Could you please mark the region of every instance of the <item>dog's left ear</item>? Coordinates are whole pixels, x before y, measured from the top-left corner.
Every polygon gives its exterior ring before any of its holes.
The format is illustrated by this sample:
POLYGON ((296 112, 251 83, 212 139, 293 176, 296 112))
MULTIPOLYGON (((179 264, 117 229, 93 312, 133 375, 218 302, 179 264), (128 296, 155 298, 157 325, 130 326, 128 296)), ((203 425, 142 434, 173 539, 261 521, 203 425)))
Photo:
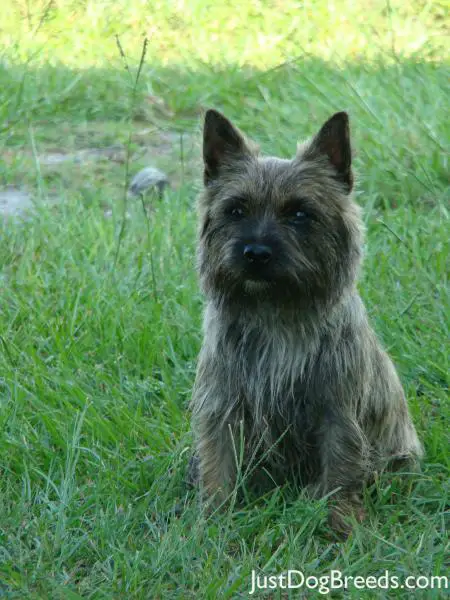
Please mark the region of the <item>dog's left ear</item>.
POLYGON ((203 140, 204 178, 205 186, 219 175, 221 167, 228 161, 239 158, 250 152, 245 140, 243 136, 237 128, 225 117, 220 112, 211 109, 206 112, 204 123, 203 140))
POLYGON ((326 155, 336 171, 339 179, 348 186, 349 193, 353 186, 353 177, 351 169, 351 151, 349 125, 349 119, 346 112, 339 112, 332 116, 322 127, 313 140, 309 149, 308 154, 312 153, 315 155, 319 154, 326 155))

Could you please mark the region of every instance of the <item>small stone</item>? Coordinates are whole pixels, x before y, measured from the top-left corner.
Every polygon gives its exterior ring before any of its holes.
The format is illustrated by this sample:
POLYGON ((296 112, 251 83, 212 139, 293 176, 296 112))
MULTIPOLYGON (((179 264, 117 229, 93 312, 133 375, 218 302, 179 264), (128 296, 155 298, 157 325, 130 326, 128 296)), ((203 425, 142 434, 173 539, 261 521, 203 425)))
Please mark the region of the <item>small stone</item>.
POLYGON ((130 184, 129 189, 130 194, 137 196, 143 194, 147 191, 152 188, 157 191, 158 195, 161 196, 164 190, 169 184, 167 175, 158 169, 153 167, 146 167, 137 173, 133 178, 130 184))

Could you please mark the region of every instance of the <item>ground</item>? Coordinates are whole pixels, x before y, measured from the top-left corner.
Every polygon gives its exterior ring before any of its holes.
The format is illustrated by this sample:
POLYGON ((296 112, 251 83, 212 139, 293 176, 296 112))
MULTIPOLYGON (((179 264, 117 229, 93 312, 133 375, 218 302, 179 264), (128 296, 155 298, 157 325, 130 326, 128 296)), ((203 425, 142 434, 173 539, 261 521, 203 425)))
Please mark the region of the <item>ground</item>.
MULTIPOLYGON (((317 577, 338 569, 348 576, 420 576, 444 576, 448 549, 448 349, 448 96, 447 9, 444 1, 296 2, 162 2, 61 0, 57 2, 3 0, 0 34, 0 413, 0 597, 25 599, 132 598, 244 598, 249 594, 252 569, 270 576, 292 568, 317 577), (366 498, 368 517, 344 543, 330 542, 324 502, 311 502, 287 487, 224 514, 205 516, 194 492, 185 490, 184 476, 191 449, 188 405, 201 336, 201 298, 195 272, 195 196, 201 184, 201 113, 209 106, 221 109, 269 153, 288 156, 335 111, 349 111, 357 177, 357 201, 362 205, 367 232, 366 256, 360 289, 375 328, 398 367, 426 454, 421 475, 409 475, 407 487, 383 478, 366 498), (129 178, 148 164, 166 171, 172 186, 162 199, 126 197, 129 178)), ((320 596, 305 589, 258 592, 257 596, 275 598, 320 596)), ((350 585, 346 598, 387 598, 385 589, 361 591, 350 585)), ((430 584, 413 597, 442 598, 445 592, 430 584)), ((411 598, 412 591, 391 588, 388 597, 411 598)))

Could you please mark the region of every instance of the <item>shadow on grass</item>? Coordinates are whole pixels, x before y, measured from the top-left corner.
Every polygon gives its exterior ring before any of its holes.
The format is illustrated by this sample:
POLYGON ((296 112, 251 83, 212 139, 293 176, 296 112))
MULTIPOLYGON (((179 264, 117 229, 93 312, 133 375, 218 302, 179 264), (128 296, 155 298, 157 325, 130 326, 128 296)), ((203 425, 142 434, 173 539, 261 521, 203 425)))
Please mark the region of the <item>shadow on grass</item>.
MULTIPOLYGON (((202 64, 195 66, 164 67, 154 64, 143 66, 135 100, 132 106, 132 75, 127 71, 112 69, 73 70, 62 65, 33 69, 25 65, 0 65, 0 153, 11 152, 30 147, 30 124, 37 146, 64 151, 69 143, 78 148, 127 143, 129 131, 135 132, 149 127, 154 137, 163 134, 198 133, 202 111, 209 106, 221 109, 251 136, 258 140, 266 152, 288 156, 295 152, 296 141, 312 134, 329 115, 336 111, 347 110, 350 114, 356 166, 362 188, 372 196, 372 204, 393 207, 406 201, 433 205, 445 190, 448 180, 443 147, 450 134, 444 108, 447 103, 445 90, 447 70, 443 64, 408 61, 388 65, 381 63, 350 63, 340 68, 317 58, 303 57, 263 72, 231 66, 221 69, 202 64)), ((4 185, 9 184, 6 166, 0 169, 4 185)))

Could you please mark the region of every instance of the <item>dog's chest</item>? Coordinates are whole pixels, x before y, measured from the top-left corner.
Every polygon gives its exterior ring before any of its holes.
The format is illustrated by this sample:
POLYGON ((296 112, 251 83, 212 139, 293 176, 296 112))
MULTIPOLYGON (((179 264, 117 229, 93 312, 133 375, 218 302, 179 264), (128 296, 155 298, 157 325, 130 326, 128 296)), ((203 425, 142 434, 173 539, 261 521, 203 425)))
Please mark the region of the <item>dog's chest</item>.
POLYGON ((234 349, 235 355, 234 368, 230 369, 229 376, 234 382, 239 394, 244 427, 244 435, 247 445, 245 457, 255 456, 272 474, 272 478, 280 476, 280 482, 293 475, 303 482, 311 480, 316 469, 317 430, 320 425, 321 406, 314 394, 312 385, 314 369, 311 364, 311 353, 304 348, 301 340, 297 340, 292 336, 283 336, 281 331, 270 336, 263 330, 252 330, 236 340, 234 349))
POLYGON ((285 426, 286 422, 306 418, 304 407, 307 402, 308 392, 308 382, 310 378, 314 345, 303 339, 300 334, 281 326, 269 328, 263 326, 243 327, 236 323, 229 327, 224 340, 226 348, 223 348, 229 357, 227 378, 233 382, 231 389, 238 394, 247 412, 257 421, 265 420, 274 424, 279 421, 281 426, 285 426))

